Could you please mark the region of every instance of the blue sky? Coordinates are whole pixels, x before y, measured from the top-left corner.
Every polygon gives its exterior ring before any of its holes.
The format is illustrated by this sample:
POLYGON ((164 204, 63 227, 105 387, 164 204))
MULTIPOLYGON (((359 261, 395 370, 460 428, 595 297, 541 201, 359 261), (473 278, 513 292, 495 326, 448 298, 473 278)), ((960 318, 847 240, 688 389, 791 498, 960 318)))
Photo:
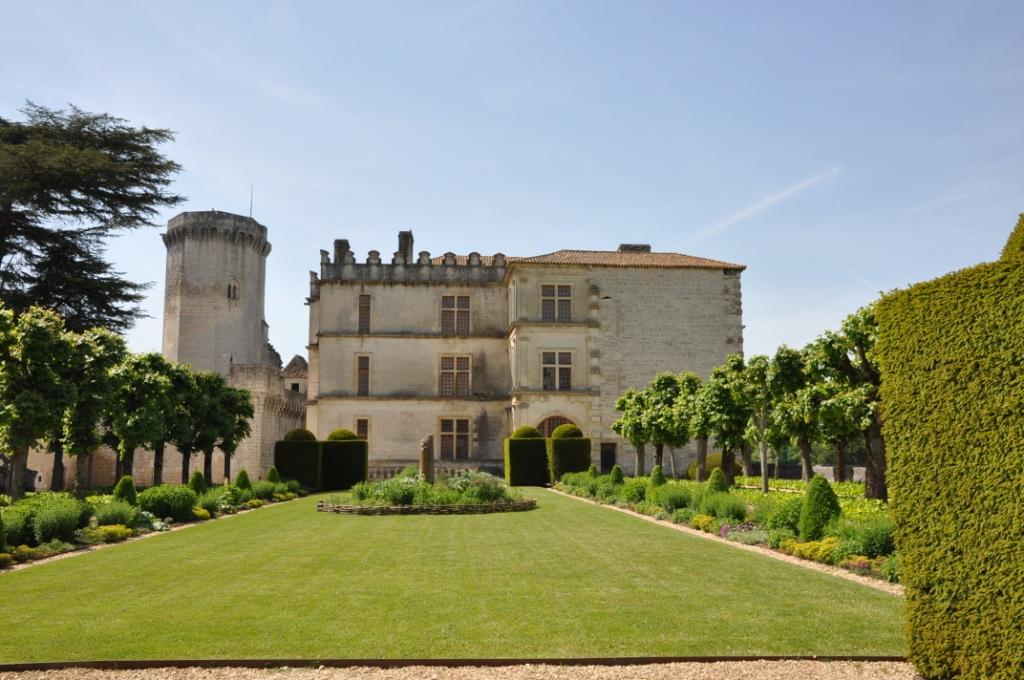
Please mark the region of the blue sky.
MULTIPOLYGON (((13 118, 26 99, 48 106, 70 104, 178 132, 165 153, 185 166, 175 188, 189 198, 180 209, 248 212, 250 184, 255 184, 254 216, 270 229, 267 306, 272 341, 286 359, 306 345, 308 273, 335 238, 348 238, 360 258, 370 249, 392 253, 398 229, 413 229, 418 250, 534 255, 560 248, 613 249, 622 241, 743 263, 746 352, 770 352, 781 343, 801 345, 884 291, 996 257, 1024 204, 1024 3, 981 2, 733 3, 623 2, 95 3, 3 0, 0 30, 0 115, 13 118)), ((146 305, 149 315, 128 337, 137 350, 160 349, 164 252, 157 229, 128 234, 110 245, 111 258, 134 280, 155 282, 146 305)))

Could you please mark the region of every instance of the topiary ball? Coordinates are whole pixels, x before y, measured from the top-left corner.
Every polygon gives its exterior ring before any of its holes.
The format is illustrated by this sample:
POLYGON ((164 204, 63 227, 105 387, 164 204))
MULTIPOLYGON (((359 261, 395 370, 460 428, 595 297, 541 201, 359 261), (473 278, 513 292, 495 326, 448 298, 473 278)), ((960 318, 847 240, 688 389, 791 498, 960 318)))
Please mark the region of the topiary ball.
POLYGON ((616 484, 622 484, 624 481, 624 475, 621 466, 616 463, 612 468, 610 474, 610 479, 611 483, 616 484))
POLYGON ((240 470, 236 477, 234 485, 240 489, 252 489, 252 485, 247 473, 244 469, 240 470))
POLYGON ((126 474, 118 481, 113 490, 112 495, 116 499, 134 506, 137 504, 137 492, 132 477, 126 474))
POLYGON ((720 468, 715 468, 712 471, 707 483, 708 493, 718 492, 728 492, 729 488, 728 481, 720 468))
POLYGON ((358 439, 358 436, 351 430, 344 428, 338 428, 330 432, 326 439, 329 441, 345 441, 358 439))
POLYGON ((650 482, 652 486, 659 486, 664 485, 667 481, 663 473, 661 466, 655 465, 652 470, 650 476, 650 482))
POLYGON ((280 475, 275 466, 271 466, 268 470, 266 476, 266 481, 277 484, 282 482, 280 475))
POLYGON ((316 437, 314 433, 307 429, 303 428, 297 428, 290 431, 284 435, 284 441, 316 441, 316 437))
POLYGON ((841 513, 838 499, 830 483, 823 476, 817 475, 812 478, 805 496, 799 523, 799 536, 801 541, 813 541, 820 540, 828 523, 841 513))
POLYGON ((534 439, 543 438, 543 436, 537 428, 528 425, 524 425, 516 429, 511 436, 512 439, 534 439))
POLYGON ((567 423, 558 426, 553 431, 551 435, 551 439, 574 438, 583 438, 583 433, 575 424, 567 423))
POLYGON ((187 485, 199 496, 203 495, 207 489, 203 473, 197 470, 191 476, 187 485))

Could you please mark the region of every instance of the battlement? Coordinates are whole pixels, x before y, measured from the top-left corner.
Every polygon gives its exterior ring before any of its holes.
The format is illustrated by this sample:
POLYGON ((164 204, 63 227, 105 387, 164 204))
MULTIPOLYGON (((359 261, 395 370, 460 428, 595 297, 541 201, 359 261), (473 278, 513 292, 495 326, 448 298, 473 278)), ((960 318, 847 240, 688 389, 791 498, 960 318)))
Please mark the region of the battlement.
POLYGON ((401 231, 399 235, 399 249, 393 253, 389 263, 383 262, 379 250, 370 250, 364 262, 358 263, 347 239, 339 239, 334 242, 333 255, 325 250, 320 250, 320 272, 310 272, 311 296, 316 297, 321 283, 334 281, 345 282, 430 283, 438 284, 451 283, 502 283, 509 259, 501 252, 488 257, 475 252, 460 256, 450 252, 438 257, 432 257, 428 251, 421 251, 417 256, 413 257, 413 237, 411 231, 401 231))
POLYGON ((258 253, 264 256, 269 254, 271 246, 267 239, 267 228, 252 218, 227 212, 213 210, 205 211, 183 212, 169 220, 167 232, 161 236, 167 248, 188 238, 207 239, 220 238, 232 242, 242 242, 252 246, 258 253))

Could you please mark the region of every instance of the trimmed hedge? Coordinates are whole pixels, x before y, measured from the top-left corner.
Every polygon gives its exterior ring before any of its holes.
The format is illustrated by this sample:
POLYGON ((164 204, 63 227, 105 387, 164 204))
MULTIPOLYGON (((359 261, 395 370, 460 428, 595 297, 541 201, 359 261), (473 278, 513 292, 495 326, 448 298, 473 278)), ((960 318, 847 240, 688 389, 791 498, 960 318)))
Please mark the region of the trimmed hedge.
POLYGON ((355 440, 359 437, 352 431, 345 428, 338 428, 329 433, 326 441, 340 441, 355 440))
POLYGON ((591 442, 590 438, 576 437, 554 438, 546 440, 547 458, 551 484, 559 481, 565 473, 586 472, 591 464, 591 442))
POLYGON ((321 490, 348 490, 357 483, 368 480, 368 444, 366 440, 357 439, 325 441, 321 445, 321 490))
POLYGON ((276 441, 274 451, 274 466, 282 477, 295 480, 309 489, 321 489, 321 443, 316 441, 296 440, 276 441))
POLYGON ((576 438, 582 438, 583 434, 579 427, 570 423, 566 423, 556 427, 551 434, 551 439, 576 438))
POLYGON ((286 433, 283 438, 284 441, 316 441, 316 435, 308 429, 302 428, 296 428, 286 433))
POLYGON ((537 428, 528 425, 524 425, 516 429, 511 436, 512 439, 534 439, 543 438, 543 436, 537 428))
POLYGON ((151 513, 160 519, 169 517, 179 522, 187 522, 195 519, 192 511, 198 501, 198 497, 188 485, 161 485, 146 489, 138 495, 138 501, 141 509, 151 513))
MULTIPOLYGON (((513 437, 504 441, 504 466, 506 483, 510 486, 543 486, 550 481, 547 454, 546 441, 541 437, 521 438, 513 437)), ((520 428, 517 433, 525 428, 520 428)))
POLYGON ((1024 494, 1020 491, 1024 472, 1024 285, 1024 215, 1004 249, 1002 260, 953 273, 884 297, 876 307, 879 330, 876 354, 882 375, 881 395, 885 410, 884 432, 890 465, 889 482, 904 589, 908 655, 923 677, 1015 679, 1024 675, 1024 494))

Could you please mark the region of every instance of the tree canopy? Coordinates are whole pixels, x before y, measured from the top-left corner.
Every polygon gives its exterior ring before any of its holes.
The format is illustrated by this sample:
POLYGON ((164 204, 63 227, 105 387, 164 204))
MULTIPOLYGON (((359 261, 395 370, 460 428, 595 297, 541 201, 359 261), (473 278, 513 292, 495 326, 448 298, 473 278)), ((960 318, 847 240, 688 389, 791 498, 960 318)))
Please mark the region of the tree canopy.
POLYGON ((136 127, 112 115, 88 113, 72 106, 67 109, 51 109, 28 102, 21 112, 26 116, 21 122, 0 117, 0 301, 17 313, 36 305, 52 308, 62 316, 68 330, 83 331, 96 326, 125 331, 143 314, 138 306, 145 286, 125 280, 104 258, 104 239, 122 230, 151 225, 161 209, 176 205, 184 199, 167 189, 181 166, 163 156, 158 147, 174 139, 170 130, 136 127))

